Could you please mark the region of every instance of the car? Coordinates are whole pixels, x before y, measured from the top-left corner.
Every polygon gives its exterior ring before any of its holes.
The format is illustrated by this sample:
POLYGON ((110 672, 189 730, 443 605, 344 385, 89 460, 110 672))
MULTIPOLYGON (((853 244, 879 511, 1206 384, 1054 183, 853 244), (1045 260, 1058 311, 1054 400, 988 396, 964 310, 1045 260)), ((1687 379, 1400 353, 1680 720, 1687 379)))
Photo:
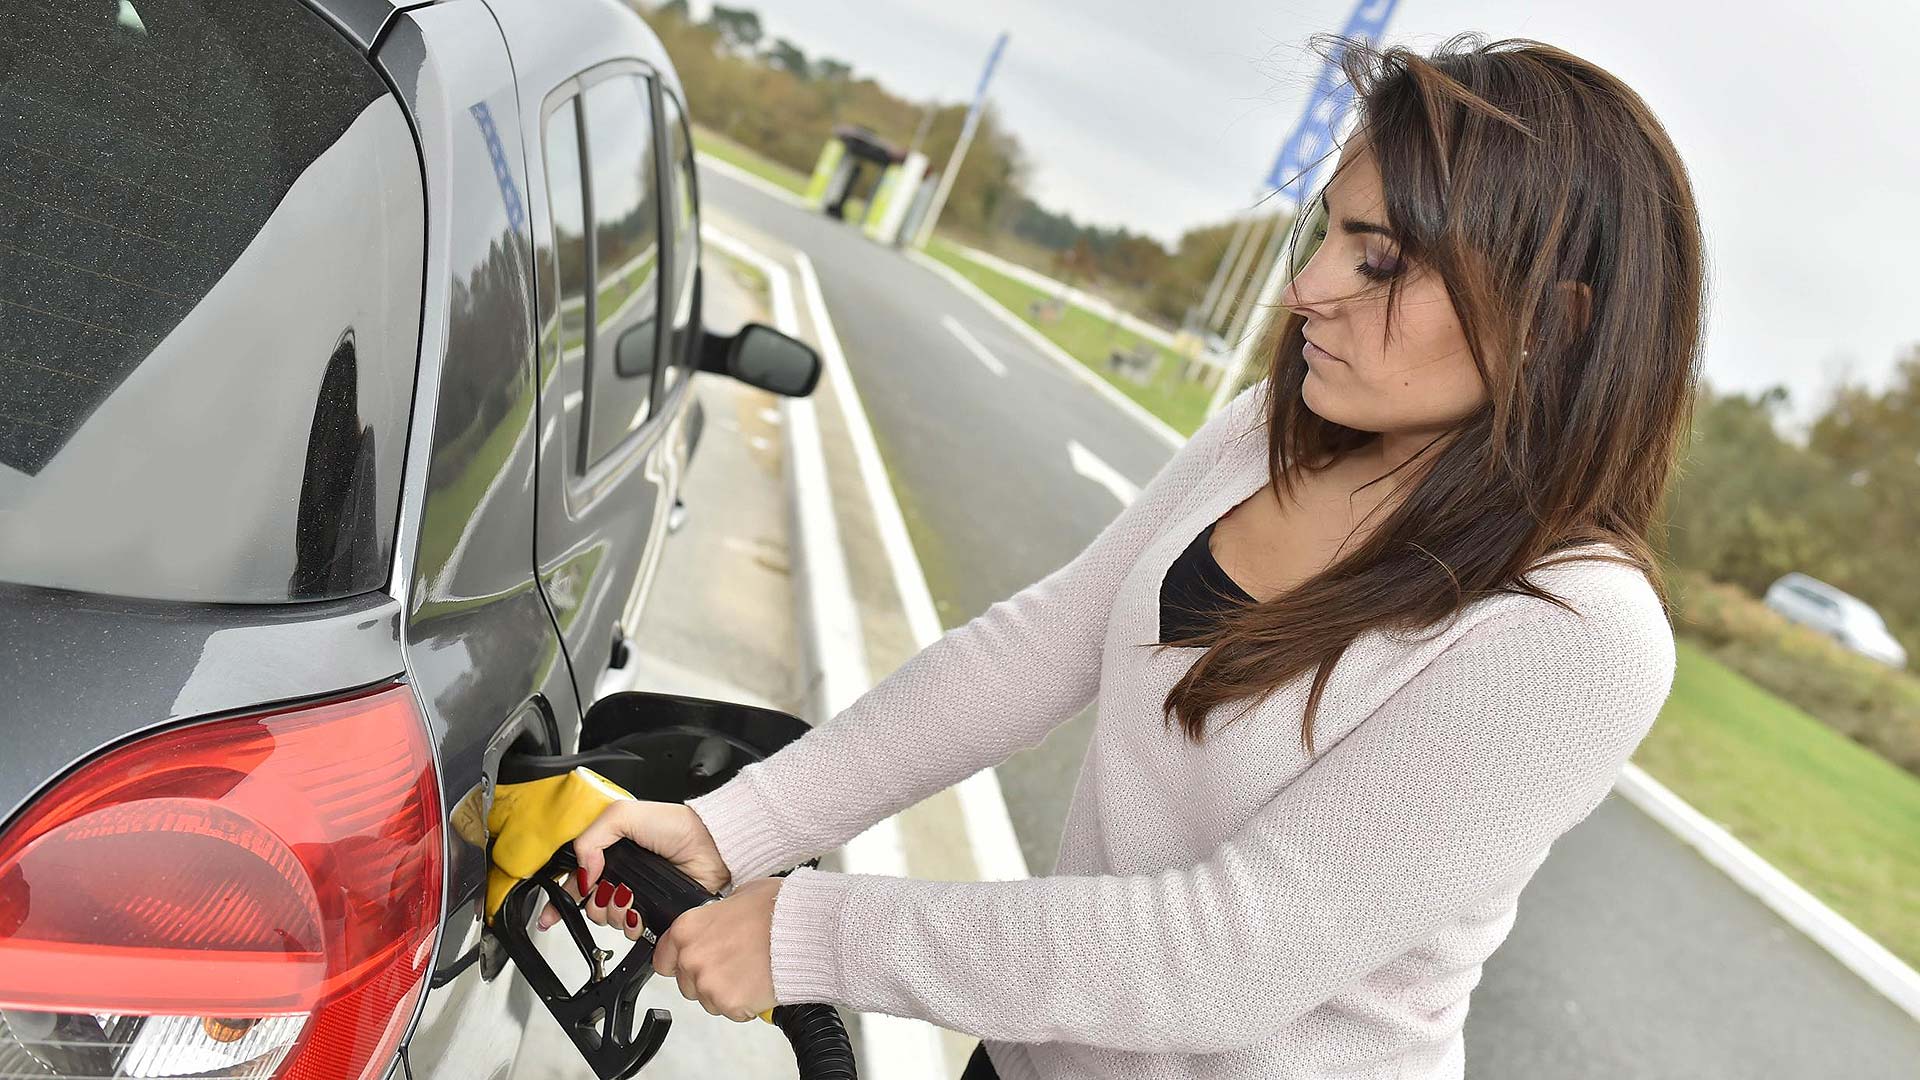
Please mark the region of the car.
POLYGON ((1905 648, 1893 637, 1879 614, 1865 602, 1829 584, 1800 572, 1789 572, 1771 584, 1764 597, 1765 605, 1790 620, 1826 634, 1850 650, 1897 669, 1905 668, 1908 658, 1905 648))
POLYGON ((812 393, 821 371, 813 349, 762 325, 720 337, 703 326, 699 195, 686 103, 669 57, 637 14, 616 0, 54 0, 8 20, 0 87, 8 102, 8 235, 0 250, 0 703, 0 1077, 442 1078, 509 1075, 536 998, 484 923, 485 812, 503 757, 586 751, 583 729, 619 729, 615 693, 702 427, 691 376, 703 370, 792 397, 812 393))

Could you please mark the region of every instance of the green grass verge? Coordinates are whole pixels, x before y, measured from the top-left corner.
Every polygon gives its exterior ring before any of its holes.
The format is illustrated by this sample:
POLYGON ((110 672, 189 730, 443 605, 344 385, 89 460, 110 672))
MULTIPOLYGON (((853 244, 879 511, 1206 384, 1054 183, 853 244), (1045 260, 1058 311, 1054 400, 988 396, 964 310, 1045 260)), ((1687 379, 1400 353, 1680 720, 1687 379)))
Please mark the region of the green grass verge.
POLYGON ((1690 641, 1680 641, 1674 690, 1658 722, 1636 753, 1635 763, 1909 964, 1920 966, 1920 827, 1920 780, 1716 661, 1690 641))
POLYGON ((695 127, 693 133, 696 150, 716 158, 800 195, 804 195, 809 176, 766 158, 752 150, 706 129, 695 127))
POLYGON ((927 253, 960 273, 1008 311, 1034 327, 1077 360, 1176 430, 1190 435, 1202 424, 1213 391, 1202 383, 1180 379, 1182 359, 1170 350, 1154 345, 1162 360, 1151 381, 1143 385, 1110 370, 1106 362, 1111 351, 1131 349, 1145 342, 1139 335, 1084 309, 1068 304, 1057 322, 1037 323, 1029 313, 1031 303, 1048 297, 1043 291, 975 263, 937 235, 926 248, 927 253))

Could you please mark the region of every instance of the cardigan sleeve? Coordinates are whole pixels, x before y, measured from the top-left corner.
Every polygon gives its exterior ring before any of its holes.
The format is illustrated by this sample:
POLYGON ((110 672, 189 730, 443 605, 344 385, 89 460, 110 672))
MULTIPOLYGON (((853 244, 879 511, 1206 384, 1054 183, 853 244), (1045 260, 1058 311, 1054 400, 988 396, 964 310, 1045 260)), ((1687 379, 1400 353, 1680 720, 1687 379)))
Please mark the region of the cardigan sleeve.
POLYGON ((1103 644, 1115 593, 1142 551, 1215 464, 1227 439, 1255 427, 1266 379, 1247 387, 1182 445, 1143 490, 1071 561, 932 642, 830 719, 766 760, 750 764, 714 792, 686 801, 704 821, 735 883, 777 871, 838 847, 875 823, 1037 743, 1093 700, 1099 684, 1103 644))
MULTIPOLYGON (((1254 1046, 1422 942, 1492 890, 1531 874, 1551 843, 1597 807, 1671 689, 1675 651, 1665 618, 1637 604, 1584 621, 1561 610, 1493 618, 1467 631, 1198 864, 1133 875, 1044 877, 1018 881, 948 882, 795 870, 776 899, 771 946, 776 997, 781 1003, 816 1001, 919 1019, 989 1039, 1023 1042, 1066 1041, 1132 1051, 1210 1053, 1254 1046)), ((1235 722, 1298 725, 1298 715, 1277 715, 1262 705, 1235 722)))

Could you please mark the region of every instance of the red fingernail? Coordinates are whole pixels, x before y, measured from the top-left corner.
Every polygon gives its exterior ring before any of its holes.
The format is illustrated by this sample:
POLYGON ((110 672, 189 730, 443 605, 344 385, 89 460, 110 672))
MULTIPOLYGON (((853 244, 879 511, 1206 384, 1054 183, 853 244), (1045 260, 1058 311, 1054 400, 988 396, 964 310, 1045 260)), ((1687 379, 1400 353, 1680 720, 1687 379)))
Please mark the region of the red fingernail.
POLYGON ((590 883, 588 878, 587 871, 583 868, 578 868, 576 872, 578 884, 578 890, 583 897, 587 894, 590 883))
POLYGON ((615 890, 613 896, 613 902, 614 906, 625 906, 629 905, 633 897, 631 890, 626 885, 620 885, 615 890))
POLYGON ((627 926, 630 928, 637 928, 640 924, 640 918, 637 912, 630 910, 627 914, 627 926))
POLYGON ((613 887, 610 883, 603 881, 595 888, 594 902, 598 906, 607 906, 613 894, 613 887))

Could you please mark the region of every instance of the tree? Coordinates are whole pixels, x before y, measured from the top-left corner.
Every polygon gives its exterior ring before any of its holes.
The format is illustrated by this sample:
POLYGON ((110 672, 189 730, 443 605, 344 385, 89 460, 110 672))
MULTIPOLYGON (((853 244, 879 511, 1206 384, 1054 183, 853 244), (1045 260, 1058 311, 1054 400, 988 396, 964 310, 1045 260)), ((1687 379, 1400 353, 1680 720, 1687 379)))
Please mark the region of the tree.
POLYGON ((758 14, 751 9, 731 8, 715 3, 708 23, 719 31, 721 39, 727 48, 737 55, 753 53, 762 37, 763 30, 758 14))
POLYGON ((776 38, 763 54, 767 63, 776 69, 786 71, 802 81, 811 77, 811 68, 803 50, 786 38, 776 38))

